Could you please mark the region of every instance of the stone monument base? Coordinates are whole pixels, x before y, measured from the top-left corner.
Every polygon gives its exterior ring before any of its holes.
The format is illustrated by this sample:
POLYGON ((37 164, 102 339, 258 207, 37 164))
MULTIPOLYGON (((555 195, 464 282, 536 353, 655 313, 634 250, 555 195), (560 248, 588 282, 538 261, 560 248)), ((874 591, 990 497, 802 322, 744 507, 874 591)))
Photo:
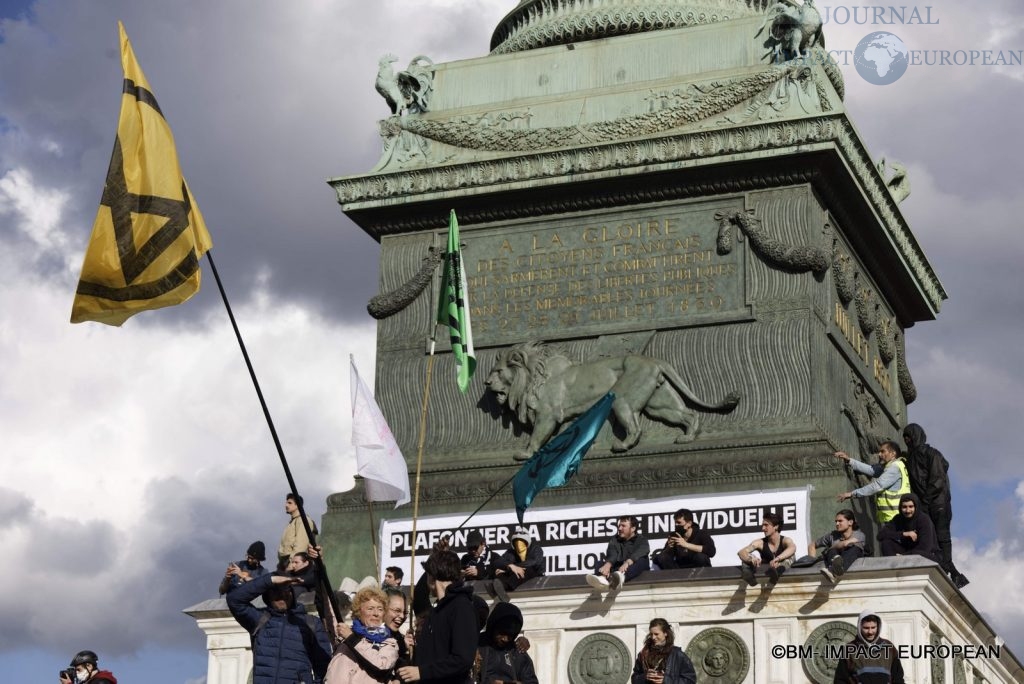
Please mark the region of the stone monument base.
MULTIPOLYGON (((817 567, 788 570, 774 587, 766 587, 762 576, 754 588, 741 580, 737 567, 647 572, 616 593, 594 592, 581 575, 546 577, 530 581, 511 595, 522 611, 539 682, 582 684, 626 683, 652 618, 663 617, 674 627, 675 641, 693 660, 700 682, 740 684, 786 684, 804 681, 831 683, 834 664, 827 656, 828 647, 844 644, 854 636, 858 614, 868 609, 882 617, 882 636, 902 648, 906 682, 959 683, 1024 681, 1024 668, 961 592, 955 589, 937 565, 915 556, 859 559, 835 586, 821 575, 817 567)), ((214 599, 186 609, 206 635, 210 661, 206 684, 245 684, 251 667, 248 636, 229 616, 224 599, 214 599)))

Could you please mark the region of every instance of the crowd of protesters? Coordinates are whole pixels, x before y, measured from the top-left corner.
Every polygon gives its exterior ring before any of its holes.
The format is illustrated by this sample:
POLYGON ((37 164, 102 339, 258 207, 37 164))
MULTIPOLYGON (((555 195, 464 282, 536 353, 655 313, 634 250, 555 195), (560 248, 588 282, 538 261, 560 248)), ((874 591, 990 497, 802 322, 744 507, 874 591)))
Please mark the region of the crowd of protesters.
MULTIPOLYGON (((254 665, 253 684, 292 682, 331 684, 513 682, 533 684, 538 681, 523 633, 523 615, 508 596, 526 582, 545 575, 544 549, 526 528, 515 528, 507 549, 491 550, 480 531, 470 531, 461 559, 442 539, 422 565, 424 570, 411 597, 401 567, 387 567, 379 586, 369 578, 348 594, 338 592, 340 616, 321 600, 314 601, 323 621, 306 612, 304 594, 312 591, 319 599, 317 568, 318 547, 311 544, 307 529, 316 535, 315 523, 302 515, 302 498, 289 493, 284 506, 289 519, 278 549, 276 570, 265 567, 266 547, 260 540, 248 545, 244 559, 229 564, 219 587, 233 616, 251 635, 254 665), (478 588, 495 599, 493 607, 473 592, 478 588), (410 606, 416 623, 409 628, 410 606)), ((877 537, 882 556, 916 554, 940 564, 959 588, 968 582, 952 563, 949 523, 952 518, 947 460, 926 442, 921 426, 911 424, 903 431, 908 453, 891 441, 881 442, 876 466, 836 452, 854 471, 871 477, 866 485, 838 495, 839 502, 872 496, 880 528, 877 537)), ((695 523, 693 511, 681 509, 674 513, 675 528, 662 547, 652 550, 635 516, 619 516, 615 532, 585 580, 596 590, 614 592, 650 569, 708 568, 717 551, 713 537, 695 523)), ((740 574, 753 587, 762 571, 772 586, 788 568, 822 563, 821 572, 830 583, 836 583, 854 563, 873 551, 852 510, 846 507, 835 514, 835 527, 810 543, 807 556, 797 559, 797 543, 782 533, 782 520, 775 512, 763 515, 762 535, 739 550, 740 574)), ((663 618, 654 618, 633 669, 631 684, 695 682, 694 664, 674 642, 673 626, 663 618)), ((113 674, 98 669, 95 653, 82 651, 61 681, 114 682, 113 674)), ((871 644, 879 637, 880 617, 869 613, 858 622, 858 640, 871 644)), ((878 663, 849 659, 840 664, 836 681, 850 681, 878 663)), ((901 680, 899 661, 884 663, 892 682, 901 680)))

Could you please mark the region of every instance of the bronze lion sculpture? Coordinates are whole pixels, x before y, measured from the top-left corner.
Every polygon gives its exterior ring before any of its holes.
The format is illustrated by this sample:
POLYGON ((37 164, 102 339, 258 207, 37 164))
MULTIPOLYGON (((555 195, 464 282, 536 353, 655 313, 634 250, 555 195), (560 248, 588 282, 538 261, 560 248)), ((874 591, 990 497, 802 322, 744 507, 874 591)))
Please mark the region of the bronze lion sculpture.
POLYGON ((486 385, 503 411, 507 411, 532 432, 526 451, 516 455, 517 461, 528 458, 553 436, 562 424, 582 414, 609 391, 615 394, 611 413, 625 431, 625 437, 614 439, 612 449, 617 452, 628 451, 641 439, 640 414, 683 430, 675 443, 684 443, 694 440, 699 427, 699 414, 688 408, 684 400, 697 407, 716 412, 730 412, 739 404, 739 393, 731 392, 718 404, 707 403, 695 396, 676 371, 665 361, 648 356, 628 355, 575 364, 562 354, 539 343, 532 342, 512 346, 500 354, 486 381, 486 385))

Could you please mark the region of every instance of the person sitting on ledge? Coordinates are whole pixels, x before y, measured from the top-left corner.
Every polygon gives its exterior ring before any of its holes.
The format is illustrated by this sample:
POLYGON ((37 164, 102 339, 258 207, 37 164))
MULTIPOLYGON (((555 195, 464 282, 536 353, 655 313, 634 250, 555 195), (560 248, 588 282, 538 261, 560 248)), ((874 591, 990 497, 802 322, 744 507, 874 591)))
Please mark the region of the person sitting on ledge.
POLYGON ((857 559, 865 554, 866 537, 860 530, 853 511, 849 509, 842 509, 836 513, 835 522, 835 529, 819 538, 809 546, 809 555, 817 557, 819 549, 823 549, 823 558, 825 566, 819 571, 834 584, 845 571, 857 559))
POLYGON ((682 568, 711 567, 711 558, 715 556, 716 550, 712 536, 694 523, 693 514, 689 509, 680 509, 674 514, 675 530, 668 538, 664 548, 654 554, 652 561, 662 570, 682 568))
POLYGON ((911 493, 902 495, 899 501, 899 515, 880 529, 878 535, 883 556, 910 555, 918 555, 941 564, 941 558, 934 526, 930 518, 921 512, 920 501, 916 494, 911 493))
POLYGON ((738 551, 738 555, 741 561, 741 575, 748 585, 756 586, 755 574, 757 569, 764 564, 770 585, 777 583, 781 574, 793 563, 796 550, 796 545, 793 539, 781 535, 782 517, 775 513, 768 513, 763 516, 762 529, 765 536, 752 542, 738 551))
POLYGON ((495 578, 489 587, 501 602, 509 602, 507 592, 512 591, 531 578, 542 576, 546 570, 543 549, 538 542, 531 542, 530 532, 524 528, 516 528, 511 538, 511 547, 503 554, 494 558, 492 562, 495 578))
POLYGON ((609 541, 603 563, 598 559, 594 574, 586 576, 588 584, 595 589, 610 589, 614 591, 621 589, 624 583, 633 579, 641 573, 650 569, 649 555, 650 551, 649 543, 638 530, 639 520, 634 516, 623 516, 618 519, 617 534, 609 541))
POLYGON ((492 574, 490 559, 491 554, 481 533, 476 529, 467 534, 467 552, 461 557, 461 561, 463 577, 468 581, 485 579, 492 574))

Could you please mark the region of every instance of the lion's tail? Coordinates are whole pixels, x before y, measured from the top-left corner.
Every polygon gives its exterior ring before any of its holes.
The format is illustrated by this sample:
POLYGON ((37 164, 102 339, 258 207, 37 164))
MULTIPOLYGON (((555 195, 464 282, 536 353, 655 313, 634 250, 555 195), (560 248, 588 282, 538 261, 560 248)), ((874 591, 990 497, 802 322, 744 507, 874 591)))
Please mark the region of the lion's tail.
POLYGON ((731 391, 718 403, 705 402, 695 395, 674 369, 666 363, 662 363, 661 366, 663 375, 675 388, 681 394, 689 401, 698 407, 708 411, 727 413, 735 409, 740 402, 741 394, 737 391, 731 391))

